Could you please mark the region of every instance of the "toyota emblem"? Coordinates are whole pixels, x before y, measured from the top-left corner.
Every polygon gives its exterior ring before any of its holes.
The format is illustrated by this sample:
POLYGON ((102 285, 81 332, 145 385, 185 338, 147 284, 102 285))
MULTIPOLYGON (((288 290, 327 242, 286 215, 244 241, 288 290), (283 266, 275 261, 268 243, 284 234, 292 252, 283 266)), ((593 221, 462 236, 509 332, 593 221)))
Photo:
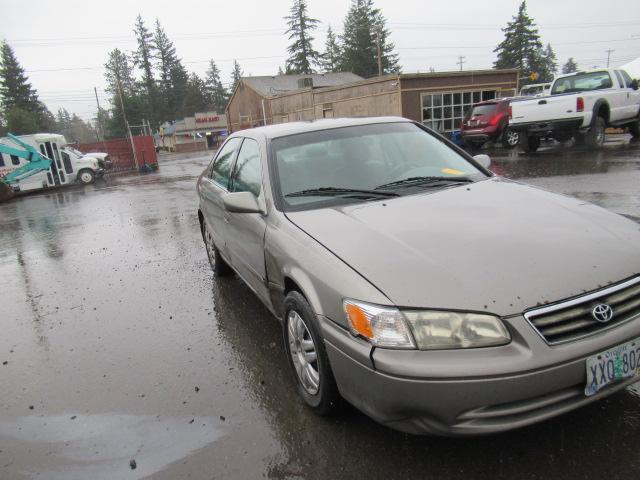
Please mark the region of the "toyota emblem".
POLYGON ((606 304, 598 304, 592 309, 591 314, 593 318, 597 321, 602 323, 606 323, 610 321, 613 317, 614 313, 612 307, 606 304))

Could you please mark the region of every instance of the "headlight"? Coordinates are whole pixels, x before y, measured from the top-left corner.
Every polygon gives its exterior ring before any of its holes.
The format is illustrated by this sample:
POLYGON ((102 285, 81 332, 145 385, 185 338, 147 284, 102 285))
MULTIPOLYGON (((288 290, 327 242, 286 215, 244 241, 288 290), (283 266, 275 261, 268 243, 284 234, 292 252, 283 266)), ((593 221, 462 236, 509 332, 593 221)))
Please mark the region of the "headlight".
POLYGON ((343 305, 352 333, 365 338, 378 347, 428 350, 473 348, 503 345, 510 342, 510 335, 500 319, 492 315, 484 314, 421 310, 402 310, 392 307, 384 307, 351 300, 344 300, 343 305))

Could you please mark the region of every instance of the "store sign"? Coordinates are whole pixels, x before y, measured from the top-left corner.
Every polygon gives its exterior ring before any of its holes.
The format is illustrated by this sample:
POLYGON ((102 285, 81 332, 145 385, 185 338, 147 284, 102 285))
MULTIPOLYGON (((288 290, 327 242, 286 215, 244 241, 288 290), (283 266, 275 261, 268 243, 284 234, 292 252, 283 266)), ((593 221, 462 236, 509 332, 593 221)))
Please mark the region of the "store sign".
POLYGON ((194 119, 196 123, 214 123, 220 121, 220 116, 198 116, 194 119))

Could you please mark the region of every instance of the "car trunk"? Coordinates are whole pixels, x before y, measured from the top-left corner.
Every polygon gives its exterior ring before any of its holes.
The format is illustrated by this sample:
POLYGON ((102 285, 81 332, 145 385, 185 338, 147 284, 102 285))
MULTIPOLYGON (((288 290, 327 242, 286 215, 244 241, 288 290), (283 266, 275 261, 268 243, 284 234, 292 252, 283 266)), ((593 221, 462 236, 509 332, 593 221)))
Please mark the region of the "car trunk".
POLYGON ((482 128, 488 126, 494 117, 499 114, 497 103, 486 103, 488 104, 474 105, 463 122, 465 129, 473 129, 482 128))

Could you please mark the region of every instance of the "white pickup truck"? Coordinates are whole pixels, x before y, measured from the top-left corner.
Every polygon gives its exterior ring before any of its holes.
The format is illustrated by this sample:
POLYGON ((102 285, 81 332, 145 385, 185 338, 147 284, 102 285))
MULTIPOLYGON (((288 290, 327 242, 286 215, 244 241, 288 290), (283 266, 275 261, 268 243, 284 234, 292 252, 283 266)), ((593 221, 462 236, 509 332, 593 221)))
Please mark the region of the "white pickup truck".
POLYGON ((557 77, 552 84, 550 95, 531 99, 511 101, 509 112, 509 128, 520 133, 520 147, 527 152, 537 151, 542 137, 550 137, 562 142, 575 137, 577 142, 584 142, 591 148, 600 147, 604 142, 606 127, 627 127, 634 138, 640 137, 640 91, 638 91, 638 80, 633 80, 624 70, 614 69, 600 69, 591 71, 583 71, 557 77))

